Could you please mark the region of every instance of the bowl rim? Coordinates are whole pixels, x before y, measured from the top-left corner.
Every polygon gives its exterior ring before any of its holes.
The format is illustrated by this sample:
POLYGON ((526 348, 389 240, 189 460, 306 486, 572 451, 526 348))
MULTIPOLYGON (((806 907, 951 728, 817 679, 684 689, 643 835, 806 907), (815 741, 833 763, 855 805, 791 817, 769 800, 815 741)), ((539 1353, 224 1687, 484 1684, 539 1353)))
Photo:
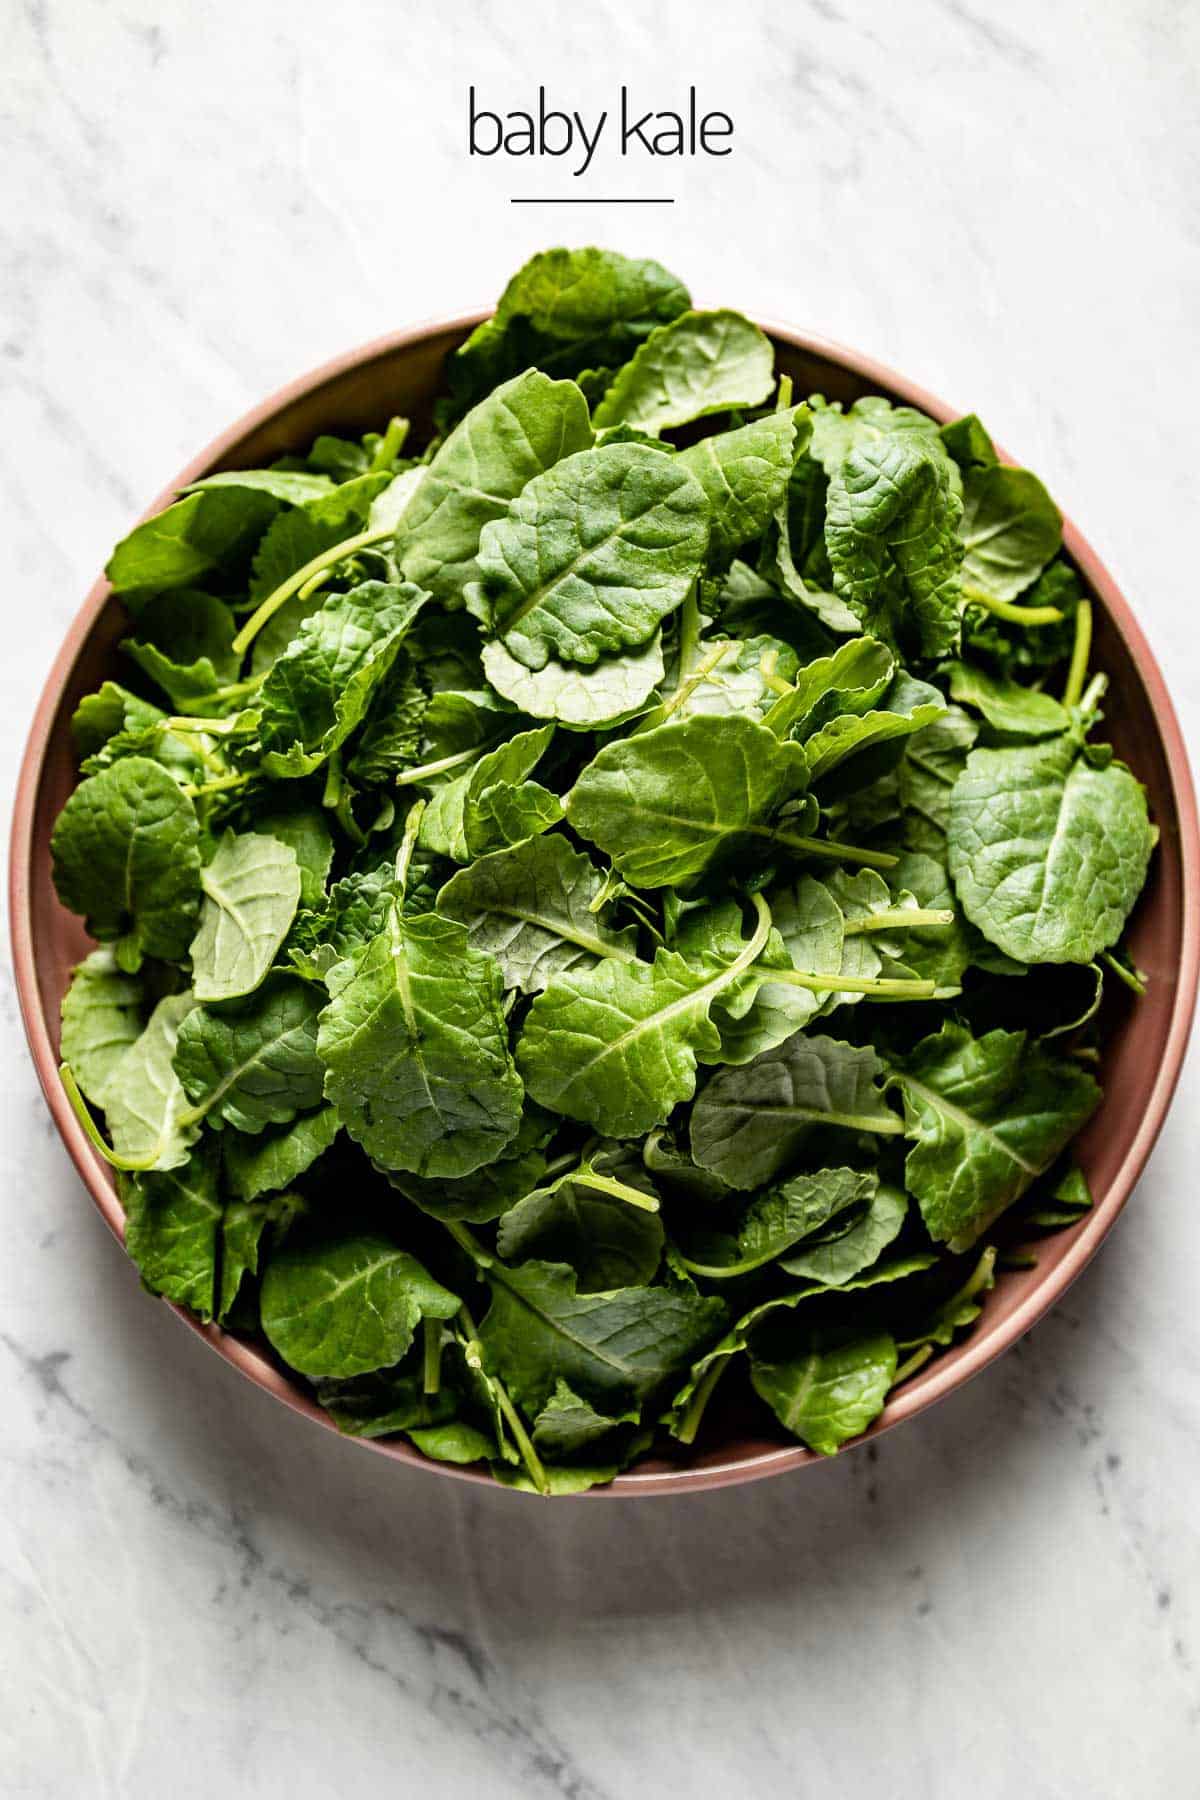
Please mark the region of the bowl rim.
MULTIPOLYGON (((1140 626, 1112 575, 1079 529, 1064 514, 1062 543, 1110 618, 1149 696, 1178 818, 1182 902, 1180 955, 1167 1039, 1139 1124, 1108 1190, 1075 1232, 1062 1261, 989 1334, 968 1339, 953 1359, 939 1359, 903 1388, 854 1447, 923 1412, 986 1368, 1050 1310, 1095 1255, 1129 1198, 1161 1130, 1181 1071, 1195 1007, 1200 965, 1200 842, 1195 791, 1182 732, 1164 678, 1140 626)), ((112 591, 103 575, 90 588, 52 664, 31 721, 15 791, 9 866, 10 931, 16 990, 32 1058, 55 1125, 102 1218, 117 1239, 123 1241, 123 1216, 109 1167, 90 1145, 62 1089, 49 1022, 41 1005, 34 956, 32 859, 35 805, 60 696, 112 591)), ((324 362, 273 392, 206 444, 140 516, 157 514, 186 485, 221 465, 238 443, 286 406, 314 393, 346 372, 435 337, 464 334, 492 314, 489 307, 428 319, 369 341, 324 362)), ((610 1484, 589 1490, 588 1498, 650 1497, 712 1489, 765 1478, 823 1460, 799 1443, 735 1456, 707 1466, 623 1472, 610 1484)), ((768 318, 758 322, 779 343, 829 361, 943 423, 962 415, 892 368, 836 341, 768 318)), ((297 1413, 341 1437, 332 1419, 253 1346, 167 1302, 182 1321, 232 1367, 297 1413)), ((498 1488, 487 1470, 431 1461, 405 1440, 348 1439, 386 1457, 448 1477, 498 1488)))

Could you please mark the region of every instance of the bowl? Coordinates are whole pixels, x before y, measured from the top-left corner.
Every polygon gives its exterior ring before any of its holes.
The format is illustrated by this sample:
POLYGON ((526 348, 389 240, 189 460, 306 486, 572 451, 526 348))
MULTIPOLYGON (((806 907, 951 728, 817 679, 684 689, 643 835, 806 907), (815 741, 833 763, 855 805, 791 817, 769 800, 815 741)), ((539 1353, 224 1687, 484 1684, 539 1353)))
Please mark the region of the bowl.
MULTIPOLYGON (((1076 1144, 1096 1202, 1082 1224, 1037 1243, 1037 1267, 1003 1272, 973 1333, 906 1384, 864 1437, 873 1439, 953 1392, 1015 1342, 1058 1300, 1095 1253, 1128 1199, 1162 1126, 1181 1067, 1193 1012, 1200 964, 1200 857, 1195 798, 1182 736, 1164 681, 1133 613, 1099 558, 1076 528, 1066 520, 1063 546, 1097 605, 1093 658, 1111 677, 1105 724, 1111 740, 1145 785, 1162 837, 1127 942, 1150 979, 1147 996, 1118 1008, 1100 1070, 1106 1101, 1076 1144)), ((69 721, 79 699, 117 671, 117 642, 127 621, 102 579, 90 591, 59 652, 36 710, 17 787, 10 864, 11 917, 16 984, 32 1056, 57 1127, 106 1224, 119 1239, 124 1225, 112 1172, 89 1145, 57 1076, 60 1004, 72 968, 90 948, 80 922, 60 905, 52 884, 49 842, 53 821, 78 779, 69 721)), ((156 513, 184 485, 219 469, 261 465, 330 431, 357 436, 398 412, 425 430, 446 357, 486 314, 473 314, 403 330, 336 359, 271 396, 217 439, 178 475, 149 510, 156 513)), ((714 1406, 700 1445, 687 1454, 663 1453, 592 1492, 595 1497, 651 1496, 715 1487, 776 1475, 821 1460, 797 1443, 782 1441, 714 1406)), ((764 323, 798 395, 816 391, 845 402, 874 391, 945 421, 958 413, 885 367, 828 341, 764 323)), ((289 1407, 333 1432, 332 1421, 262 1348, 172 1308, 224 1360, 289 1407)), ((485 1470, 431 1462, 403 1441, 353 1440, 375 1453, 455 1479, 491 1482, 485 1470)))

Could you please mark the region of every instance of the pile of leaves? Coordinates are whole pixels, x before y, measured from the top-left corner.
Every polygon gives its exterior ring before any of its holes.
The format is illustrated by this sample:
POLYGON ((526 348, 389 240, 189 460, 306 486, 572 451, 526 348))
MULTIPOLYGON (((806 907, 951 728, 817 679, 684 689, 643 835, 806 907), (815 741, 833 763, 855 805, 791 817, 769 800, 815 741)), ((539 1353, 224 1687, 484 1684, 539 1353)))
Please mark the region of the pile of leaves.
POLYGON ((664 268, 595 249, 534 257, 448 365, 434 434, 414 457, 402 419, 360 441, 322 435, 305 455, 204 479, 117 545, 107 571, 130 616, 124 676, 82 701, 74 721, 82 776, 53 833, 57 889, 100 945, 77 970, 62 1010, 63 1077, 91 1136, 120 1173, 128 1249, 149 1289, 268 1346, 350 1434, 404 1433, 430 1458, 489 1462, 500 1481, 554 1493, 604 1481, 649 1449, 685 1457, 719 1379, 718 1412, 757 1432, 769 1419, 826 1454, 871 1424, 893 1388, 976 1319, 1004 1245, 1074 1221, 1090 1201, 1067 1147, 1094 1110, 1102 988, 1141 986, 1119 942, 1156 840, 1140 784, 1095 737, 1105 678, 1089 670, 1091 607, 1062 551, 1060 514, 1034 475, 1002 464, 975 417, 945 427, 881 397, 796 403, 765 335, 736 312, 698 312, 664 268))

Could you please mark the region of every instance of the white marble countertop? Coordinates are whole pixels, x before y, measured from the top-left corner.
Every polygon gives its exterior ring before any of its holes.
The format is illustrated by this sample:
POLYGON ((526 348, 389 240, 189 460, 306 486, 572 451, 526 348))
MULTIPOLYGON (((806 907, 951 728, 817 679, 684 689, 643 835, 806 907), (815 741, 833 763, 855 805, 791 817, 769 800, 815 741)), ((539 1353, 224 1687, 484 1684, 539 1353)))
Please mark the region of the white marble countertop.
MULTIPOLYGON (((0 1788, 12 1796, 321 1796, 365 1792, 570 1797, 751 1794, 1119 1800, 1192 1792, 1200 1743, 1200 1374, 1194 1136, 1200 1088, 1195 1057, 1148 1173, 1108 1247, 1051 1318, 972 1387, 877 1446, 778 1482, 671 1502, 535 1504, 394 1468, 302 1425, 218 1363, 140 1290, 66 1162, 28 1064, 7 969, 2 990, 0 1372, 0 1788)), ((1200 12, 1172 0, 927 0, 555 5, 554 0, 361 0, 196 8, 182 0, 30 0, 5 11, 6 251, 0 276, 6 641, 0 671, 2 757, 11 773, 51 655, 110 543, 170 473, 232 417, 293 373, 394 325, 487 299, 533 247, 590 238, 659 255, 704 297, 788 318, 866 349, 969 407, 1046 479, 1105 555, 1145 622, 1194 743, 1200 714, 1195 582, 1196 319, 1200 314, 1200 12), (673 208, 510 208, 508 193, 548 191, 545 179, 465 158, 465 83, 507 108, 527 104, 541 81, 572 105, 608 106, 621 79, 650 105, 678 105, 689 81, 737 122, 733 157, 675 175, 673 208)))

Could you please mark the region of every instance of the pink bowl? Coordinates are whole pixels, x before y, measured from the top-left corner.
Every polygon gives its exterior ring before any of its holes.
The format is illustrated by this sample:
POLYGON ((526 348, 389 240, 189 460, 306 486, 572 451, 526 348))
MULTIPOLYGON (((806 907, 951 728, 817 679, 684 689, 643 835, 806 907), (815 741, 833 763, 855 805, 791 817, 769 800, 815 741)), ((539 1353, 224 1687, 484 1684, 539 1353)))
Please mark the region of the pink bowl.
MULTIPOLYGON (((1147 888, 1131 924, 1129 947, 1150 978, 1147 998, 1122 1010, 1106 1047, 1100 1072, 1107 1098, 1077 1146, 1096 1201, 1082 1225, 1038 1242, 1036 1268, 1005 1271, 972 1334, 904 1386, 866 1436, 872 1437, 914 1416, 959 1387, 1006 1349, 1054 1304, 1095 1253, 1130 1195, 1162 1126, 1183 1060, 1195 1002, 1200 955, 1197 897, 1200 865, 1195 798, 1182 736, 1161 672, 1125 599, 1092 548, 1068 520, 1064 546, 1097 604, 1094 661, 1111 676, 1105 723, 1118 752, 1144 783, 1162 836, 1147 888)), ((100 579, 85 600, 54 663, 34 717, 18 783, 11 845, 10 900, 16 984, 34 1062, 56 1125, 105 1222, 119 1239, 124 1225, 110 1168, 93 1152, 68 1103, 57 1076, 60 1004, 72 968, 90 948, 79 921, 62 909, 52 886, 49 841, 53 820, 78 779, 69 721, 80 698, 117 670, 116 644, 126 625, 123 610, 100 579)), ((485 314, 473 314, 404 330, 334 360, 270 397, 224 433, 179 474, 149 510, 156 513, 186 484, 218 469, 255 466, 304 446, 323 430, 359 435, 396 412, 426 427, 445 358, 485 314)), ((746 1433, 744 1421, 715 1407, 701 1444, 689 1453, 650 1459, 593 1494, 622 1497, 676 1493, 757 1479, 819 1460, 798 1444, 746 1433)), ((919 408, 942 422, 956 411, 867 357, 778 325, 765 325, 798 395, 817 391, 846 402, 871 391, 919 408)), ((330 1430, 337 1429, 306 1393, 258 1347, 172 1309, 228 1363, 297 1412, 330 1430)), ((430 1462, 403 1441, 352 1440, 379 1454, 459 1480, 491 1481, 485 1470, 430 1462)))

